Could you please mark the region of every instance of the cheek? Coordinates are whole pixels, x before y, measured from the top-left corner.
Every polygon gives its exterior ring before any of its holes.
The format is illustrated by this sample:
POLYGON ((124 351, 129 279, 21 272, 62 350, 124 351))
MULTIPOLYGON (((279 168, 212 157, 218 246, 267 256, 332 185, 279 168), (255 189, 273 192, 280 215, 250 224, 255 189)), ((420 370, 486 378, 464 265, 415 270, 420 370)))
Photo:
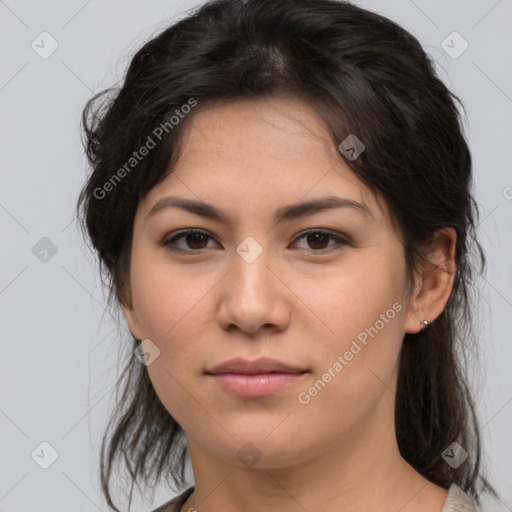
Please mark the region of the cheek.
POLYGON ((199 420, 197 408, 191 406, 192 381, 204 370, 200 365, 205 356, 201 341, 211 328, 208 324, 207 303, 207 295, 219 278, 205 276, 200 278, 165 264, 156 263, 154 258, 144 258, 142 254, 136 254, 132 261, 132 291, 137 317, 143 338, 151 340, 159 350, 159 354, 147 368, 150 379, 160 400, 169 413, 181 424, 184 413, 189 421, 199 420))
POLYGON ((398 264, 392 265, 392 258, 387 259, 379 255, 348 267, 334 280, 326 281, 321 293, 317 294, 315 302, 317 314, 329 328, 330 335, 325 337, 315 345, 317 360, 316 375, 310 381, 311 386, 302 388, 305 393, 299 403, 309 402, 307 406, 320 412, 332 407, 333 414, 339 414, 341 418, 356 420, 373 409, 384 391, 392 388, 403 336, 403 316, 406 308, 401 300, 404 283, 401 278, 403 269, 398 264))
POLYGON ((404 284, 402 277, 403 271, 398 259, 393 260, 391 253, 388 257, 376 253, 367 255, 363 258, 356 258, 337 272, 332 273, 337 277, 326 278, 322 286, 307 286, 303 294, 312 302, 312 309, 316 309, 331 333, 330 340, 351 340, 372 327, 378 322, 377 328, 381 337, 395 337, 400 330, 395 328, 401 321, 400 310, 404 310, 405 306, 402 302, 402 295, 404 284), (311 294, 316 289, 319 293, 311 294))
POLYGON ((214 276, 205 275, 201 276, 184 267, 169 264, 164 255, 141 249, 138 253, 134 252, 132 263, 131 276, 133 298, 139 324, 145 337, 158 341, 167 347, 186 324, 187 330, 194 327, 198 324, 189 322, 191 316, 199 316, 198 313, 205 304, 205 297, 214 284, 214 276))

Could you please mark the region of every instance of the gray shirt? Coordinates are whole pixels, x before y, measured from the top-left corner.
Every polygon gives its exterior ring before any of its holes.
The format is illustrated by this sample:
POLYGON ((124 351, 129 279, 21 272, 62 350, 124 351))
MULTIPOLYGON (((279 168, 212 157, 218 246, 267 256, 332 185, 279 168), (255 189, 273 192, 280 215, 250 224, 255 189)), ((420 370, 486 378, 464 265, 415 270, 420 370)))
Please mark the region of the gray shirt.
MULTIPOLYGON (((446 500, 440 512, 477 512, 473 500, 459 487, 453 483, 449 488, 446 500)), ((189 497, 194 492, 194 487, 190 487, 173 499, 153 511, 154 512, 179 512, 180 509, 189 497)))

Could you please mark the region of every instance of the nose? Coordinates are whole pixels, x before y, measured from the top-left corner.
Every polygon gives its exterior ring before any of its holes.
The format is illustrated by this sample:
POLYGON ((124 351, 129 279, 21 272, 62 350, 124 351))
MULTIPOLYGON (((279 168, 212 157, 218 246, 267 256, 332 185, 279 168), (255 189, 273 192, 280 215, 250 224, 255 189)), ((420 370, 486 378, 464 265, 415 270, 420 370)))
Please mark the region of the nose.
POLYGON ((243 332, 252 335, 261 330, 268 331, 280 331, 285 330, 289 323, 290 316, 289 305, 291 292, 280 277, 278 271, 272 268, 272 263, 264 252, 253 261, 247 260, 235 253, 233 257, 233 267, 226 277, 220 284, 220 300, 218 312, 218 322, 222 328, 229 331, 238 329, 243 332))

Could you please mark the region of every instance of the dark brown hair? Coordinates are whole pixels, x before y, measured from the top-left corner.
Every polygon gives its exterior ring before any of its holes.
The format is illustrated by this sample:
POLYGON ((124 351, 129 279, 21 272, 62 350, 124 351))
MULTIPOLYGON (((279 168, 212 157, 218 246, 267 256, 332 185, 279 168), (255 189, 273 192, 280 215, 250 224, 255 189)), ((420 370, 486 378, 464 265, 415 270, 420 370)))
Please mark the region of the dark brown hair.
MULTIPOLYGON (((453 481, 479 501, 479 492, 496 493, 480 471, 481 446, 476 414, 467 379, 468 363, 475 354, 470 312, 475 264, 483 271, 486 259, 474 233, 479 212, 472 196, 472 164, 457 105, 462 103, 436 75, 433 60, 425 53, 417 39, 389 19, 345 2, 332 0, 217 0, 203 5, 144 44, 131 61, 121 88, 109 88, 89 100, 83 112, 84 144, 92 171, 76 205, 82 226, 99 257, 99 270, 109 291, 109 304, 123 300, 130 305, 129 267, 134 216, 140 199, 170 173, 179 155, 181 135, 188 121, 205 105, 238 99, 290 96, 311 105, 320 116, 335 146, 353 133, 367 146, 356 160, 345 159, 358 178, 387 202, 402 239, 408 275, 413 285, 413 274, 436 230, 452 226, 456 231, 456 271, 453 289, 443 313, 423 332, 405 335, 401 353, 395 412, 397 442, 402 457, 427 479, 447 489, 453 481), (468 452, 469 458, 455 470, 445 462, 441 453, 455 440, 468 452), (158 144, 132 166, 126 166, 135 152, 159 134, 158 144), (198 105, 176 123, 171 118, 186 111, 182 107, 193 100, 198 105)), ((146 367, 131 355, 141 340, 132 339, 118 389, 124 390, 106 430, 101 449, 101 485, 109 505, 116 510, 111 498, 111 480, 117 459, 124 460, 131 481, 130 504, 135 483, 142 480, 144 488, 153 487, 163 478, 183 487, 187 445, 183 430, 162 405, 151 384, 146 367)))

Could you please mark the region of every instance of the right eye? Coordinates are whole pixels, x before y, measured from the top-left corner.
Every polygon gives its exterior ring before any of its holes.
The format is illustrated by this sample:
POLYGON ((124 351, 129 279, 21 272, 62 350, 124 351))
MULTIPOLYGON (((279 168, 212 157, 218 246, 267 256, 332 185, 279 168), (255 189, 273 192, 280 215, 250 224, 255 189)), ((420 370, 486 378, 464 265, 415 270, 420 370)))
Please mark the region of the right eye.
POLYGON ((197 252, 209 248, 204 244, 207 240, 212 238, 209 234, 203 231, 195 229, 188 229, 175 233, 171 233, 170 235, 166 235, 160 244, 172 251, 187 252, 197 252), (179 242, 182 242, 180 246, 179 242))

